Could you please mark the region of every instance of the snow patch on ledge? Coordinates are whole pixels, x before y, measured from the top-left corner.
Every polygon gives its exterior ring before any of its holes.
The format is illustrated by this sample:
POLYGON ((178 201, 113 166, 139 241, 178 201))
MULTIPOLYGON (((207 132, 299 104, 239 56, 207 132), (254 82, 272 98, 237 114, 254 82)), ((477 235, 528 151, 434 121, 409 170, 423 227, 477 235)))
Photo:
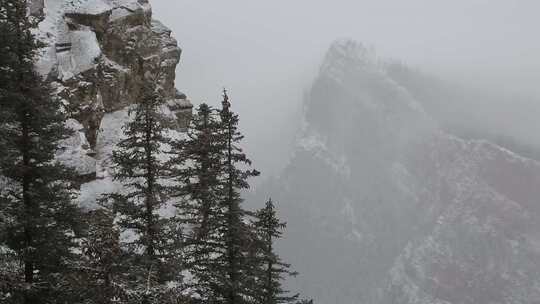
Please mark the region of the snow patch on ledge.
POLYGON ((84 133, 84 128, 80 123, 73 119, 69 119, 66 123, 66 127, 74 131, 74 133, 70 138, 63 140, 60 144, 60 150, 56 157, 56 159, 69 167, 75 169, 78 174, 85 175, 94 174, 96 170, 96 160, 91 155, 93 154, 89 144, 84 133))
POLYGON ((99 0, 72 0, 70 7, 66 11, 66 13, 89 14, 87 15, 99 15, 111 10, 112 8, 109 1, 99 0))
POLYGON ((83 72, 91 69, 95 67, 97 58, 101 56, 101 50, 96 35, 93 31, 86 29, 87 30, 71 31, 66 38, 66 42, 71 43, 71 50, 61 53, 57 53, 59 74, 60 78, 65 81, 83 72))
POLYGON ((112 174, 113 167, 112 164, 112 153, 116 146, 124 137, 122 127, 129 119, 128 108, 114 112, 105 114, 103 118, 100 131, 98 136, 96 148, 96 179, 81 186, 81 190, 78 199, 79 205, 84 208, 91 209, 98 208, 97 201, 103 194, 108 193, 118 192, 122 187, 120 183, 113 181, 112 174))
POLYGON ((299 139, 297 146, 302 150, 307 152, 311 152, 317 158, 334 169, 334 171, 338 173, 346 178, 350 178, 351 172, 347 159, 344 155, 335 155, 331 150, 327 148, 326 140, 318 133, 311 133, 299 139))

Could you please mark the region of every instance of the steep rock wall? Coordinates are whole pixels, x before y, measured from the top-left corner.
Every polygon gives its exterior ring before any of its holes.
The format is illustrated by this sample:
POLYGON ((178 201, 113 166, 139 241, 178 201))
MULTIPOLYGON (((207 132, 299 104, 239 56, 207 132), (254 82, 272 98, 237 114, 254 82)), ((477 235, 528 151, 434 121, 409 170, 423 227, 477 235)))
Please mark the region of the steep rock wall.
POLYGON ((104 116, 124 109, 135 102, 140 94, 144 81, 157 80, 171 115, 176 115, 179 130, 185 128, 191 114, 192 105, 185 95, 175 88, 175 70, 181 55, 181 50, 170 30, 152 17, 151 7, 147 0, 32 0, 30 4, 30 13, 41 21, 37 33, 38 37, 48 45, 43 49, 37 64, 39 72, 49 79, 55 89, 55 94, 65 102, 71 120, 70 125, 80 132, 66 142, 66 146, 60 158, 76 167, 85 180, 95 179, 99 164, 99 143, 100 133, 107 132, 102 124, 104 116))

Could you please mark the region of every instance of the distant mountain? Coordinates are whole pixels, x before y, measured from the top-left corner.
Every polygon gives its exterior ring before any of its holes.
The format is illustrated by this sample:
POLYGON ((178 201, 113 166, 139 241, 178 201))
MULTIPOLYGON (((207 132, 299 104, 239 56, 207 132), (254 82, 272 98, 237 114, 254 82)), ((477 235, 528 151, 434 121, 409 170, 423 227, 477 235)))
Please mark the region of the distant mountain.
POLYGON ((339 40, 331 46, 305 101, 303 126, 293 157, 280 176, 257 189, 258 201, 270 195, 278 202, 282 215, 288 222, 287 238, 280 244, 282 252, 301 274, 300 278, 291 280, 290 287, 316 299, 317 303, 400 303, 538 303, 540 296, 540 164, 485 140, 463 139, 446 131, 434 113, 435 104, 428 105, 426 98, 418 98, 420 92, 404 80, 411 79, 402 73, 399 78, 394 66, 381 62, 361 44, 347 40, 339 40))
POLYGON ((387 76, 405 88, 441 126, 447 132, 466 139, 486 139, 529 158, 540 160, 540 133, 534 132, 538 127, 538 121, 537 117, 540 112, 540 100, 535 96, 511 92, 505 92, 505 87, 481 88, 476 87, 472 84, 465 85, 439 78, 408 66, 402 63, 389 61, 383 67, 387 76))

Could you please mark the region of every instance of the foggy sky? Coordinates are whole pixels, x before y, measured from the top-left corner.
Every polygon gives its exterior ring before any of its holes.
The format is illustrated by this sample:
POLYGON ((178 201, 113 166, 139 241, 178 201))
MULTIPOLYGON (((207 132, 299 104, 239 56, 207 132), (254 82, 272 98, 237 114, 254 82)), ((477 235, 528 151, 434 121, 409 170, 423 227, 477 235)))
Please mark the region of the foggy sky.
POLYGON ((381 57, 397 59, 427 72, 471 85, 530 95, 540 95, 540 42, 538 38, 540 26, 540 0, 371 0, 292 0, 250 1, 244 0, 210 1, 152 0, 154 16, 172 29, 183 51, 181 63, 178 69, 177 86, 188 95, 195 104, 205 101, 217 105, 222 87, 229 87, 236 110, 240 113, 242 126, 246 131, 248 149, 253 152, 260 167, 274 172, 288 150, 279 150, 278 155, 264 155, 263 151, 267 145, 287 144, 292 139, 291 130, 296 126, 289 124, 298 113, 302 95, 315 75, 322 56, 332 41, 343 37, 352 38, 373 47, 381 57))

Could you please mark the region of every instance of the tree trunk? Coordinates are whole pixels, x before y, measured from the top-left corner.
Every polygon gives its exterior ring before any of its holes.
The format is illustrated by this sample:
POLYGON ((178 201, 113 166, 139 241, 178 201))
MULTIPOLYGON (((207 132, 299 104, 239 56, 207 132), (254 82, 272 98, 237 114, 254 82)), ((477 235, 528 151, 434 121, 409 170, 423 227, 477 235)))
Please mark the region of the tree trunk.
POLYGON ((229 237, 228 251, 229 273, 230 284, 229 299, 229 304, 237 304, 237 274, 235 242, 235 217, 236 209, 233 200, 233 181, 232 170, 233 172, 232 163, 232 145, 231 122, 229 117, 228 125, 227 152, 228 152, 227 159, 228 181, 228 213, 228 229, 229 237))
POLYGON ((147 254, 152 263, 155 257, 154 234, 153 211, 154 203, 153 201, 155 196, 154 193, 154 188, 153 188, 155 179, 154 172, 154 165, 152 159, 151 140, 152 142, 152 118, 148 114, 149 110, 148 105, 145 105, 146 109, 146 121, 145 148, 144 146, 146 157, 146 179, 147 187, 145 195, 146 218, 147 248, 147 254))
MULTIPOLYGON (((24 221, 24 247, 23 251, 24 275, 25 283, 29 285, 34 284, 34 273, 35 267, 33 259, 33 235, 34 228, 32 222, 34 218, 34 208, 30 194, 30 190, 32 177, 30 171, 30 162, 29 149, 30 137, 29 133, 27 112, 26 109, 22 109, 20 116, 21 127, 22 131, 21 144, 21 150, 23 167, 22 186, 22 197, 23 201, 25 218, 24 221)), ((24 299, 25 304, 33 304, 35 300, 31 294, 31 288, 26 288, 24 299)))

